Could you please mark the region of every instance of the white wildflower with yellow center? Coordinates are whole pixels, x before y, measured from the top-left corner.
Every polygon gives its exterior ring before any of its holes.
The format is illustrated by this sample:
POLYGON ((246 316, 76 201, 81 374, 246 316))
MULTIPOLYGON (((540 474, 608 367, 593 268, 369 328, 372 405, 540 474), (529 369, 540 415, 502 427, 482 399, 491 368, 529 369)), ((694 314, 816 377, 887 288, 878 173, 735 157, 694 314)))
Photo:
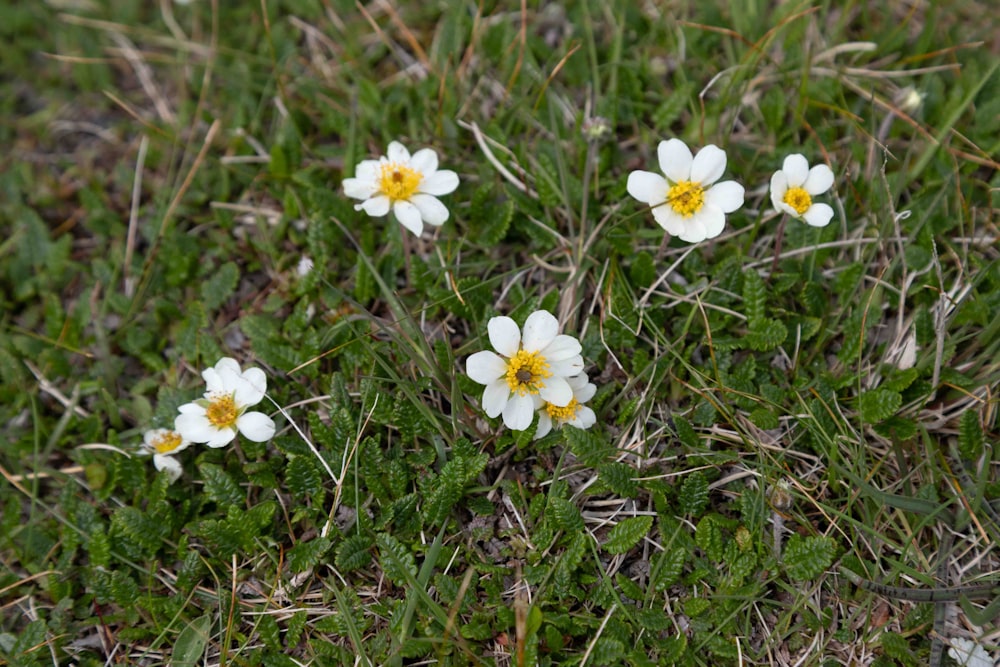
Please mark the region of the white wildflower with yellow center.
POLYGON ((344 193, 349 197, 363 201, 355 206, 355 210, 363 210, 373 217, 385 216, 391 211, 402 225, 418 236, 422 233, 424 223, 436 226, 442 225, 449 217, 449 211, 437 197, 451 193, 459 186, 458 174, 450 170, 438 170, 438 155, 431 149, 422 149, 411 155, 401 143, 394 141, 388 145, 387 155, 375 160, 364 160, 357 166, 354 178, 343 179, 344 193))
POLYGON ((717 182, 726 169, 727 159, 724 151, 711 144, 704 147, 694 157, 684 141, 671 139, 658 144, 658 162, 666 178, 656 173, 638 170, 628 175, 627 192, 636 199, 651 206, 655 221, 668 232, 686 242, 695 243, 718 236, 725 228, 725 215, 738 209, 744 203, 744 188, 734 181, 717 182))
POLYGON ((265 414, 258 412, 247 412, 248 408, 260 402, 266 394, 266 377, 263 371, 257 368, 252 368, 242 371, 237 361, 231 358, 223 358, 212 368, 207 369, 201 374, 208 386, 203 399, 180 406, 180 414, 175 421, 175 429, 189 440, 215 448, 224 446, 233 440, 239 432, 253 442, 265 442, 274 435, 276 428, 274 421, 265 414))
POLYGON ((491 318, 487 328, 491 344, 499 354, 489 351, 478 352, 468 357, 466 369, 469 377, 480 384, 486 385, 482 399, 482 408, 491 419, 501 414, 506 426, 513 430, 526 430, 533 420, 536 398, 558 407, 567 407, 575 396, 568 378, 578 375, 583 370, 582 347, 576 338, 558 333, 559 327, 556 317, 545 311, 535 311, 525 321, 523 332, 511 318, 503 316, 491 318))
POLYGON ((833 209, 825 203, 815 203, 812 198, 827 192, 834 182, 834 175, 830 167, 821 163, 810 168, 807 160, 802 154, 792 154, 785 158, 782 169, 773 174, 770 184, 770 193, 772 204, 776 210, 802 220, 813 227, 824 227, 830 222, 834 213, 833 209))
POLYGON ((596 416, 593 410, 584 404, 592 398, 596 392, 596 386, 590 382, 588 377, 585 373, 566 379, 573 392, 573 398, 566 406, 560 407, 547 402, 538 397, 535 401, 539 417, 534 439, 544 438, 553 428, 560 428, 567 424, 582 429, 588 429, 596 423, 596 416))
POLYGON ((154 466, 157 470, 166 472, 171 482, 175 481, 182 475, 182 469, 180 464, 173 456, 186 448, 192 443, 175 430, 160 428, 145 431, 143 438, 144 442, 139 454, 152 455, 154 466))

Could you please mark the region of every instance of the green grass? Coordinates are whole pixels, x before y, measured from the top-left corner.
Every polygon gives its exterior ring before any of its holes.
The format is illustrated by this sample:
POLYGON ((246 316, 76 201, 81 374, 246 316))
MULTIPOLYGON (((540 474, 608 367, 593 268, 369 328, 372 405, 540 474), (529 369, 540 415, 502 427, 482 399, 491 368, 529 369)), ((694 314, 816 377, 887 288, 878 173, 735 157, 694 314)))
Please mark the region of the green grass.
POLYGON ((991 596, 958 586, 998 582, 1000 303, 997 218, 1000 60, 988 3, 727 3, 520 3, 160 2, 95 1, 83 3, 0 3, 0 142, 0 300, 0 474, 0 654, 9 664, 452 665, 948 665, 947 642, 970 637, 996 656, 1000 626, 991 596), (582 344, 599 423, 586 432, 567 428, 536 441, 484 416, 480 386, 464 375, 466 357, 489 346, 485 325, 495 314, 524 319, 536 309, 549 309, 582 344), (146 429, 171 425, 178 406, 202 395, 200 372, 225 355, 265 370, 278 434, 270 441, 179 453, 185 474, 173 485, 135 452, 146 429), (695 246, 669 239, 624 188, 631 170, 656 170, 656 143, 672 137, 727 150, 729 177, 747 186, 746 202, 716 239, 695 246), (367 218, 343 194, 339 183, 396 138, 413 150, 430 146, 462 178, 444 227, 417 240, 390 218, 367 218), (779 257, 767 183, 786 154, 799 152, 834 169, 833 222, 823 229, 787 220, 779 257), (599 117, 609 130, 599 137, 586 131, 599 117), (299 276, 303 256, 316 268, 299 276))

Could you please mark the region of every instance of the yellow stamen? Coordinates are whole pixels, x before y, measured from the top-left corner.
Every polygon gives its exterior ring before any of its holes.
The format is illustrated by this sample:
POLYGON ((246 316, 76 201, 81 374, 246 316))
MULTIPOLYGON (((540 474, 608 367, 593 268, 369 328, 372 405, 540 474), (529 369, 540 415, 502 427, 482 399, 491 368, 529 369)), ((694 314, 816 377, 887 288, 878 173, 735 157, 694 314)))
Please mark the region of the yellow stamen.
POLYGON ((674 211, 687 218, 700 211, 704 204, 704 188, 698 183, 687 181, 681 181, 669 188, 667 199, 674 211))
POLYGON ((507 367, 506 380, 512 392, 516 392, 522 395, 529 394, 536 394, 545 386, 543 379, 553 375, 549 370, 549 365, 545 357, 535 353, 519 350, 509 361, 507 367))
POLYGON ((409 200, 419 186, 423 175, 407 166, 392 162, 382 165, 379 181, 379 190, 393 202, 401 200, 409 200))
POLYGON ((580 406, 575 397, 564 407, 560 407, 556 406, 551 403, 546 403, 546 411, 552 419, 562 422, 566 422, 572 420, 575 416, 580 406))
POLYGON ((210 423, 216 428, 220 430, 228 428, 235 428, 235 424, 239 414, 238 410, 235 403, 234 396, 230 395, 218 395, 212 397, 209 404, 206 409, 206 416, 210 423))
POLYGON ((787 190, 783 198, 783 202, 790 206, 800 215, 804 214, 812 205, 811 196, 802 187, 794 187, 787 190))
POLYGON ((182 439, 180 435, 173 431, 167 431, 158 437, 154 438, 151 444, 157 454, 168 454, 174 452, 182 443, 182 439))

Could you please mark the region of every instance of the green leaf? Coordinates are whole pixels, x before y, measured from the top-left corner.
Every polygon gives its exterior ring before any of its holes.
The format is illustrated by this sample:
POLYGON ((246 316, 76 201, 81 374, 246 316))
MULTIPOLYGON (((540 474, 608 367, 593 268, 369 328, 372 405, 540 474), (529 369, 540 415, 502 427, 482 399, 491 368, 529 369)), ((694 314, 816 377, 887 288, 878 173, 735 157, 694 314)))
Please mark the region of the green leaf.
POLYGON ((661 553, 653 568, 652 581, 654 589, 658 592, 663 592, 676 583, 679 579, 689 552, 681 546, 661 553))
POLYGON ((652 284, 656 277, 655 263, 651 255, 647 252, 641 251, 635 257, 630 268, 630 277, 633 284, 636 288, 647 287, 652 284))
POLYGON ((163 522, 153 519, 138 509, 127 506, 116 511, 112 520, 113 526, 141 547, 150 552, 155 552, 169 533, 169 526, 163 522))
POLYGON ((701 519, 696 527, 695 536, 695 542, 705 553, 710 560, 717 562, 722 562, 724 553, 724 545, 722 532, 717 518, 711 514, 701 519))
POLYGON ((414 556, 400 541, 391 535, 380 532, 376 537, 376 541, 379 551, 379 562, 386 576, 395 584, 399 586, 407 586, 410 579, 416 578, 417 568, 414 556))
POLYGON ((755 268, 749 268, 744 271, 743 294, 745 315, 752 330, 757 323, 766 319, 765 313, 767 290, 767 286, 755 268))
POLYGON ((678 439, 686 446, 693 449, 698 449, 700 445, 700 439, 697 433, 689 421, 685 418, 676 414, 673 419, 678 439))
POLYGON ((462 497, 466 479, 465 460, 459 456, 450 460, 442 469, 440 474, 428 484, 431 488, 424 507, 424 516, 428 523, 437 526, 445 521, 462 497))
POLYGON ((679 508, 682 513, 694 517, 699 516, 707 505, 709 497, 709 485, 702 471, 695 471, 686 476, 681 486, 678 498, 679 508))
POLYGON ((637 544, 649 533, 653 523, 653 516, 645 516, 626 518, 620 522, 609 532, 607 540, 603 544, 604 550, 612 554, 624 554, 637 544))
POLYGON ((290 492, 299 499, 320 493, 322 489, 323 478, 313 459, 307 456, 291 456, 286 471, 286 484, 290 492))
POLYGON ((685 107, 691 100, 691 95, 695 87, 689 82, 685 82, 677 87, 668 94, 662 96, 663 101, 653 113, 653 127, 658 128, 668 128, 679 118, 685 107))
POLYGON ((638 494, 639 488, 638 482, 634 479, 635 471, 632 467, 626 464, 618 462, 613 462, 601 466, 598 471, 600 480, 612 491, 616 494, 621 497, 635 498, 638 494))
POLYGON ((783 557, 784 565, 788 574, 791 579, 800 581, 814 579, 833 563, 837 545, 833 539, 825 536, 802 537, 797 534, 793 534, 786 545, 783 557))
POLYGON ((371 562, 372 556, 370 550, 373 544, 371 538, 363 534, 355 534, 343 541, 338 547, 335 562, 338 569, 341 573, 345 573, 360 569, 366 566, 371 562))
POLYGON ((882 388, 877 388, 860 394, 858 406, 862 420, 866 423, 878 423, 894 415, 902 403, 902 396, 897 392, 882 388))
POLYGON ((614 453, 614 447, 610 442, 593 432, 576 428, 571 426, 566 426, 562 429, 563 439, 580 461, 586 465, 596 467, 608 459, 614 453))
POLYGON ((211 627, 211 615, 205 614, 186 625, 179 633, 173 648, 173 658, 171 664, 180 667, 193 667, 200 663, 206 647, 210 638, 209 634, 211 627))
POLYGON ((234 262, 227 262, 217 269, 201 286, 201 296, 203 304, 206 310, 211 311, 217 309, 227 301, 234 292, 238 282, 239 270, 234 262))
POLYGON ((585 526, 579 510, 574 504, 564 499, 557 497, 550 497, 548 500, 548 513, 552 518, 554 524, 558 529, 569 533, 573 533, 584 530, 585 526))
POLYGON ((204 488, 209 497, 221 507, 226 507, 232 505, 242 505, 244 501, 244 494, 238 485, 226 472, 222 467, 209 463, 202 463, 198 467, 200 473, 204 480, 204 488))
POLYGON ((301 542, 286 552, 287 561, 289 569, 294 573, 304 572, 318 565, 323 555, 328 551, 331 546, 331 542, 328 538, 322 537, 317 537, 307 542, 301 542))
POLYGON ((959 452, 963 459, 975 461, 982 455, 984 446, 984 438, 978 413, 973 410, 966 410, 960 418, 958 442, 959 452))
POLYGON ((756 351, 768 351, 776 348, 784 342, 787 337, 787 329, 781 321, 768 318, 761 318, 751 322, 744 340, 747 347, 756 351))

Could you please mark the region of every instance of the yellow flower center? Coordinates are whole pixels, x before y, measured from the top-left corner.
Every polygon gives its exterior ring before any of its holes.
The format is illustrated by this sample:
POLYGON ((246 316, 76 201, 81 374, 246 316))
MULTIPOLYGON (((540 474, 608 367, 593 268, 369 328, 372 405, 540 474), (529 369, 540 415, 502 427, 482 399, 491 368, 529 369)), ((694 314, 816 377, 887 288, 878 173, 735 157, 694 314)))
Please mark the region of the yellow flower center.
POLYGON ((543 379, 553 375, 549 370, 549 365, 545 357, 535 353, 519 350, 509 361, 507 367, 506 380, 512 392, 516 392, 522 395, 529 394, 537 394, 540 388, 545 386, 543 379))
POLYGON ((165 454, 169 454, 173 452, 184 442, 179 434, 173 431, 166 431, 159 436, 153 439, 151 443, 156 453, 161 455, 165 454))
POLYGON ((401 200, 409 200, 419 186, 422 179, 422 174, 407 166, 392 162, 382 165, 379 183, 380 191, 387 196, 393 202, 401 200))
POLYGON ((792 187, 787 190, 783 198, 783 202, 790 206, 800 215, 804 214, 812 205, 811 196, 802 187, 792 187))
POLYGON ((220 430, 228 428, 234 428, 239 414, 234 398, 232 394, 218 395, 212 397, 206 409, 206 416, 210 423, 216 428, 220 430))
POLYGON ((575 416, 580 406, 575 397, 564 407, 559 407, 547 402, 545 408, 550 417, 555 421, 566 422, 572 420, 575 416))
POLYGON ((669 188, 667 199, 674 211, 687 218, 702 209, 704 202, 704 188, 698 183, 687 181, 681 181, 669 188))

